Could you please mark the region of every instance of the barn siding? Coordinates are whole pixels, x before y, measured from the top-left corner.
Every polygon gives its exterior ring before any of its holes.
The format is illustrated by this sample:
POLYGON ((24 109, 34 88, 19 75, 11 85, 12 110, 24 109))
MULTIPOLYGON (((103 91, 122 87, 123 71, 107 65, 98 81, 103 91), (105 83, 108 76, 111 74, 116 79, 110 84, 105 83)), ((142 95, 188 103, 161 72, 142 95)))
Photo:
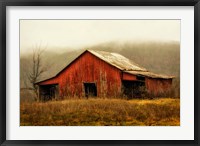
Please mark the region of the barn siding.
POLYGON ((156 96, 162 93, 162 94, 168 92, 171 88, 172 83, 172 79, 158 79, 150 78, 146 77, 145 81, 145 85, 147 89, 148 92, 151 93, 156 96))
POLYGON ((123 73, 122 79, 124 80, 131 81, 136 81, 137 79, 135 75, 132 75, 127 73, 123 73))
POLYGON ((47 85, 54 84, 58 84, 58 77, 54 77, 56 78, 49 79, 38 84, 43 85, 47 85))
POLYGON ((100 59, 88 52, 85 52, 77 59, 64 70, 56 77, 40 83, 40 85, 54 84, 58 83, 59 85, 59 94, 61 97, 66 96, 84 96, 83 83, 86 82, 95 82, 97 86, 97 96, 117 96, 120 94, 121 90, 121 71, 100 59))

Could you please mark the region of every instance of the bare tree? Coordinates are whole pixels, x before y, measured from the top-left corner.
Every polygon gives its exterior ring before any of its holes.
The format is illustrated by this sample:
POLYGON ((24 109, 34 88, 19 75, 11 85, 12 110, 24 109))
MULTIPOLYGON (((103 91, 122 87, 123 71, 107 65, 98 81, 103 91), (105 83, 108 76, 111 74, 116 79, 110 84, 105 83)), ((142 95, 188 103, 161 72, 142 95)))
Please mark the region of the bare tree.
POLYGON ((41 76, 43 73, 47 71, 47 66, 44 65, 42 61, 42 54, 44 53, 45 49, 41 49, 41 47, 37 47, 37 48, 33 50, 32 59, 32 64, 31 68, 32 68, 30 72, 28 74, 28 78, 30 82, 32 85, 34 91, 36 95, 37 96, 33 99, 38 100, 38 88, 36 84, 35 84, 41 76))

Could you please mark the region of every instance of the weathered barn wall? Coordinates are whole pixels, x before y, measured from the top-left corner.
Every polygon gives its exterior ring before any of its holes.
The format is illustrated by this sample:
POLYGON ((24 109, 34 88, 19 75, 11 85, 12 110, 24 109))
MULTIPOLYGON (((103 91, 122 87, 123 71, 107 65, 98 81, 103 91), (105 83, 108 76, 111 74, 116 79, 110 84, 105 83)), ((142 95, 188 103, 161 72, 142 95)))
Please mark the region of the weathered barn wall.
POLYGON ((122 80, 132 81, 136 81, 137 79, 135 75, 132 75, 128 73, 123 73, 122 78, 122 80))
POLYGON ((122 93, 121 92, 121 71, 100 59, 90 53, 86 51, 85 53, 84 53, 70 64, 66 69, 59 73, 59 75, 54 78, 45 81, 40 83, 40 85, 55 84, 59 84, 59 94, 61 97, 68 96, 84 96, 84 90, 83 83, 88 82, 88 83, 92 82, 96 83, 97 89, 97 96, 117 96, 122 93))
POLYGON ((44 85, 57 84, 59 83, 58 77, 53 77, 55 78, 49 79, 38 84, 40 85, 44 85))
POLYGON ((148 92, 156 96, 157 96, 161 94, 163 95, 163 94, 168 92, 171 88, 172 84, 172 79, 160 79, 150 78, 146 77, 145 80, 145 85, 147 89, 148 92))

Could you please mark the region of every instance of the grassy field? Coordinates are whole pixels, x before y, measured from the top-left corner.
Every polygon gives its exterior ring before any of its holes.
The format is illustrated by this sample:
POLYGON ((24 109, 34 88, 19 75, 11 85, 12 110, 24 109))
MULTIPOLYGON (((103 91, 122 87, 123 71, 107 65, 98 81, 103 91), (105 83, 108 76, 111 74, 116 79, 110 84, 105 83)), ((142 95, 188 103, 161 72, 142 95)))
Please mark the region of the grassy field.
POLYGON ((162 98, 164 99, 143 100, 139 100, 107 99, 87 99, 56 101, 51 101, 43 103, 41 102, 34 102, 30 103, 26 102, 22 102, 20 106, 20 125, 23 126, 162 126, 180 126, 180 99, 162 98))

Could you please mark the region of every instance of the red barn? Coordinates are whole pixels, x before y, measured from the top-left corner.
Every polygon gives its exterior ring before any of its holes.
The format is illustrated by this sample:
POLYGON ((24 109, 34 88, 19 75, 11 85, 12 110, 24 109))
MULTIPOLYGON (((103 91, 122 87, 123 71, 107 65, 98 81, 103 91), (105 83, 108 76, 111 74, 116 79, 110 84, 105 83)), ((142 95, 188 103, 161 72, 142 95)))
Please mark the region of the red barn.
POLYGON ((142 94, 144 90, 151 94, 156 95, 167 91, 171 88, 172 82, 172 76, 167 76, 153 73, 135 63, 134 62, 119 54, 102 51, 86 50, 62 70, 52 77, 48 79, 40 81, 36 83, 39 88, 39 98, 40 100, 57 98, 72 97, 78 96, 79 97, 97 96, 100 97, 113 97, 126 96, 130 98, 138 97, 142 94))

